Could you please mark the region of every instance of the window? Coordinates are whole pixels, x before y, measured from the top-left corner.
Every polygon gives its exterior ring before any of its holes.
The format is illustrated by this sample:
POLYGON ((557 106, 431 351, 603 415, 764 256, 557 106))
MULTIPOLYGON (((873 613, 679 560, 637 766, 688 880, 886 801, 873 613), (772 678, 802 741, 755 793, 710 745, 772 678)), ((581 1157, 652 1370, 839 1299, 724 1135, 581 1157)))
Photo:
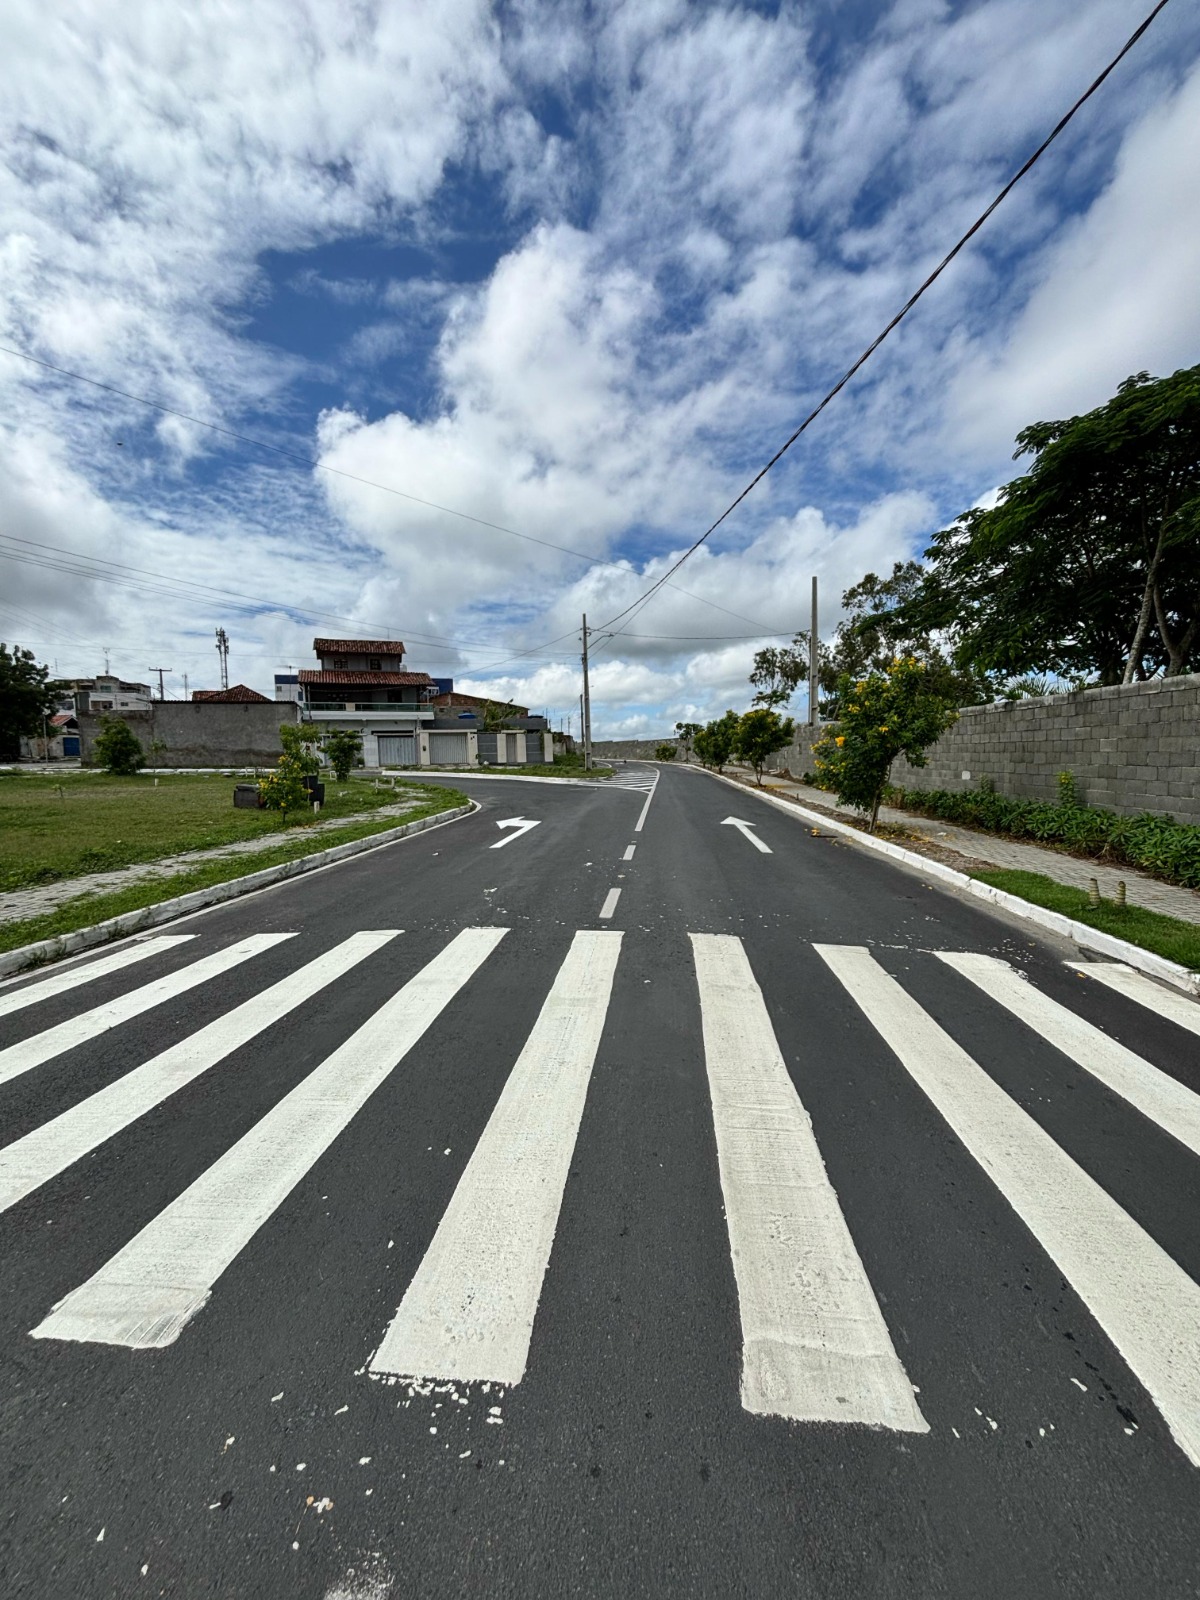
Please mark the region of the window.
POLYGON ((333 659, 333 664, 335 669, 344 669, 346 666, 347 658, 344 656, 335 656, 333 659))
POLYGON ((382 670, 381 665, 381 658, 377 657, 368 657, 368 670, 376 672, 382 670))

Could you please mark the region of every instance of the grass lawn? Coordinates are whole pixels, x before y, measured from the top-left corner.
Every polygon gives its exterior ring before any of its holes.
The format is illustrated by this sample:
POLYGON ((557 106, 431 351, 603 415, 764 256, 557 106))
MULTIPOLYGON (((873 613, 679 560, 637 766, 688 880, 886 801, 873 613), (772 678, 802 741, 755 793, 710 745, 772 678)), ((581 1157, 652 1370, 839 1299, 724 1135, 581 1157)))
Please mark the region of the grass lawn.
POLYGON ((68 901, 44 916, 0 924, 0 951, 6 951, 69 932, 188 893, 249 874, 274 865, 376 833, 468 803, 466 796, 453 789, 422 790, 420 805, 403 818, 382 818, 364 821, 318 835, 292 828, 283 840, 265 841, 263 850, 202 863, 186 871, 162 879, 131 885, 125 889, 106 894, 85 894, 68 901))
POLYGON ((368 811, 413 795, 413 789, 353 776, 343 784, 326 778, 326 800, 319 819, 307 811, 282 816, 276 812, 234 809, 233 784, 253 779, 205 774, 162 774, 156 787, 152 772, 125 779, 88 771, 71 771, 50 775, 17 771, 0 774, 0 890, 11 890, 160 858, 165 855, 306 828, 315 820, 327 821, 368 811))
POLYGON ((1192 923, 1133 906, 1120 908, 1106 899, 1098 909, 1090 908, 1086 890, 1060 884, 1042 875, 1025 871, 996 869, 972 874, 979 880, 1102 931, 1116 936, 1191 969, 1200 970, 1200 926, 1192 923))

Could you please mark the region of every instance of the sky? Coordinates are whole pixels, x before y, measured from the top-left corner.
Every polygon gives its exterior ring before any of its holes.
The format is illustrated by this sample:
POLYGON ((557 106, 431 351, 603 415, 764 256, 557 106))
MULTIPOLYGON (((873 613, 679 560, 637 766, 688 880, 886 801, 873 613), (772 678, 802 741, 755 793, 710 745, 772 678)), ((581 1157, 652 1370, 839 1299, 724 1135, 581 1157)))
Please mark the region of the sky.
POLYGON ((1131 372, 1167 373, 1200 360, 1200 8, 1176 0, 900 328, 756 490, 633 620, 605 629, 714 520, 862 350, 1128 37, 1150 0, 921 0, 722 4, 660 0, 256 0, 192 0, 184 9, 138 0, 11 0, 0 15, 0 345, 92 380, 89 384, 0 353, 0 638, 31 648, 63 677, 113 670, 144 682, 161 666, 168 697, 220 682, 214 628, 228 631, 230 678, 272 695, 274 673, 311 664, 314 634, 402 638, 408 666, 578 725, 580 614, 590 619, 594 737, 654 736, 747 704, 753 653, 807 625, 810 579, 819 576, 826 637, 847 586, 923 549, 930 535, 1014 475, 1013 438, 1023 426, 1100 405, 1131 372))

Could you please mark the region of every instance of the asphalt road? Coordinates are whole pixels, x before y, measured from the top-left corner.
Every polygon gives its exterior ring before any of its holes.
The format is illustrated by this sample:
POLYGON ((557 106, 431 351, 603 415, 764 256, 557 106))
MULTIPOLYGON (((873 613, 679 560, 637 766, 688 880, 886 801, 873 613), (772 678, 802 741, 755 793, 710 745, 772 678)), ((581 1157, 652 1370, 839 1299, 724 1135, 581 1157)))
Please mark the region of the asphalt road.
POLYGON ((1050 940, 693 771, 633 767, 597 788, 464 779, 483 807, 471 818, 161 929, 155 935, 0 988, 0 1593, 7 1600, 142 1596, 347 1600, 461 1596, 914 1597, 1174 1597, 1200 1594, 1199 1040, 1194 1005, 1149 985, 1120 993, 1050 940), (86 972, 129 951, 139 959, 62 989, 59 973, 86 972))

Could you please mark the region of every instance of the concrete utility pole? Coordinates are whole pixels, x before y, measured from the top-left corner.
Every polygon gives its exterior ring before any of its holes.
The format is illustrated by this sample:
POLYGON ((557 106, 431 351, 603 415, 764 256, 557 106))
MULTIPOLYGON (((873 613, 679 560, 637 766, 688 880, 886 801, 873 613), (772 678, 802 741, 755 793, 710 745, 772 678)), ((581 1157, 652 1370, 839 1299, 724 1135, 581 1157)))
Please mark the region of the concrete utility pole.
POLYGON ((171 668, 154 667, 146 670, 148 670, 152 673, 157 673, 159 678, 159 701, 165 700, 164 679, 164 673, 174 670, 171 668))
POLYGON ((809 725, 815 731, 819 726, 818 675, 819 649, 818 596, 818 578, 814 575, 811 581, 811 607, 809 657, 809 725))
POLYGON ((183 673, 184 700, 189 701, 189 678, 187 673, 183 673))
POLYGON ((585 770, 590 770, 592 764, 591 749, 590 696, 588 658, 588 627, 585 613, 582 613, 582 656, 583 690, 581 710, 584 762, 585 770))
POLYGON ((228 663, 229 641, 226 631, 223 627, 219 627, 215 630, 216 648, 220 657, 221 683, 222 690, 228 690, 228 663))

